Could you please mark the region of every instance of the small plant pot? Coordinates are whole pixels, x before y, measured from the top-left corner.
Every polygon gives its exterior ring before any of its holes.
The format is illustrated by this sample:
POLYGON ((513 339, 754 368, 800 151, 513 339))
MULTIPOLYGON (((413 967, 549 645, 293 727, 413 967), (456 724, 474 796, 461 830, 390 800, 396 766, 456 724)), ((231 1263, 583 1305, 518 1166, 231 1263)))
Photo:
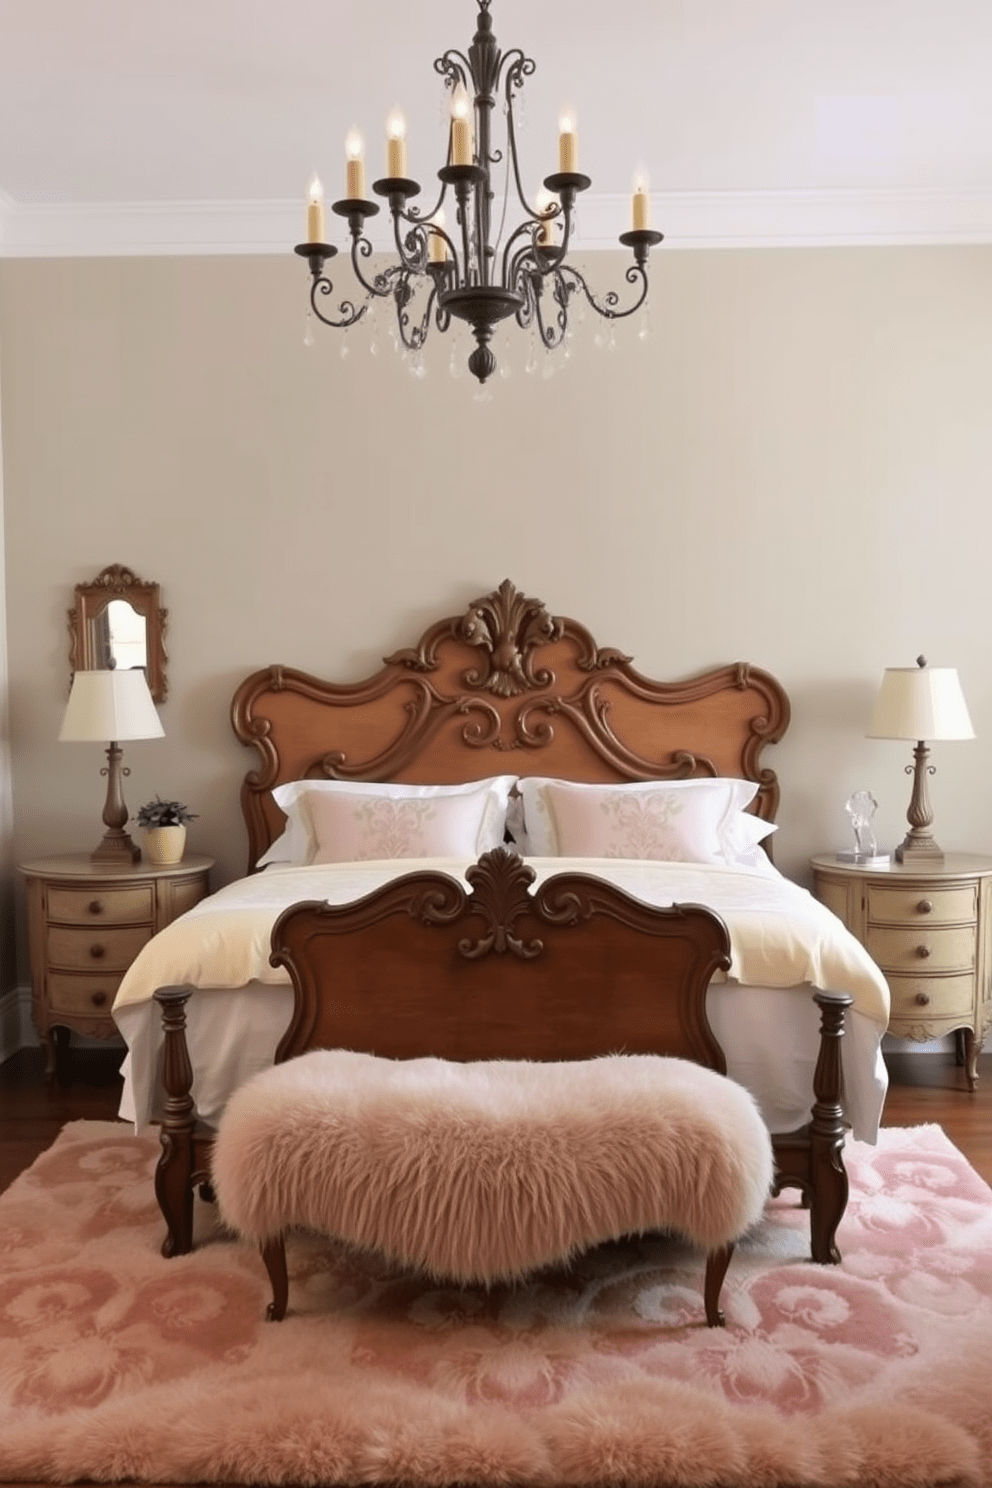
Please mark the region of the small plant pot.
POLYGON ((144 853, 149 862, 162 866, 173 865, 181 862, 184 854, 187 827, 183 824, 146 828, 144 835, 144 853))

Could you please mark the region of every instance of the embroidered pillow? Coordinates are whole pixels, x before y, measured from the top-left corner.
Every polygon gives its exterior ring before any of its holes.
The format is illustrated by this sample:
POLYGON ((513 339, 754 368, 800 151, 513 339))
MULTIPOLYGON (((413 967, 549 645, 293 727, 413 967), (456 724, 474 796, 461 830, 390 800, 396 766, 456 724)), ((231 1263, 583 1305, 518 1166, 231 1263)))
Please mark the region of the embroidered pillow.
POLYGON ((259 860, 259 868, 270 864, 303 865, 314 861, 327 862, 396 857, 435 856, 474 857, 503 843, 508 799, 516 777, 500 776, 455 786, 429 786, 368 782, 307 780, 290 782, 273 789, 273 798, 287 816, 286 829, 259 860), (404 812, 394 809, 406 803, 414 809, 404 812), (395 851, 388 850, 390 844, 403 849, 395 851))
POLYGON ((542 778, 521 779, 519 787, 523 800, 529 852, 535 856, 630 858, 732 865, 752 861, 755 847, 774 827, 744 812, 758 790, 755 782, 727 779, 648 782, 617 785, 586 785, 542 778))
POLYGON ((389 798, 378 795, 307 795, 306 800, 316 845, 311 861, 315 863, 411 858, 475 858, 481 837, 489 838, 485 823, 491 806, 488 792, 478 792, 460 797, 389 798))

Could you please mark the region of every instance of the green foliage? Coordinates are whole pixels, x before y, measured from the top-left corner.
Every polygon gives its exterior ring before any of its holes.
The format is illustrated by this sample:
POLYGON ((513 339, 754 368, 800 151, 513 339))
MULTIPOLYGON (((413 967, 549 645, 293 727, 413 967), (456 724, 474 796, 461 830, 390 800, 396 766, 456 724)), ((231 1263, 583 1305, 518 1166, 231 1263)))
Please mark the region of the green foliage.
POLYGON ((178 801, 165 801, 157 797, 151 802, 147 803, 140 808, 135 819, 140 827, 149 828, 184 824, 194 819, 197 814, 190 811, 186 805, 178 801))

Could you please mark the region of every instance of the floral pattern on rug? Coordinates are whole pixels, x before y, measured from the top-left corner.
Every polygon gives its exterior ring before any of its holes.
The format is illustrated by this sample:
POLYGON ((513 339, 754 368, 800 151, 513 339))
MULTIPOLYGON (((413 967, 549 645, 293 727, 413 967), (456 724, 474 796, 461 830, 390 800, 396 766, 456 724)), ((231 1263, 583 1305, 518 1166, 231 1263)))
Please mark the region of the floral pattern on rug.
POLYGON ((115 1476, 171 1482, 387 1482, 399 1474, 437 1484, 473 1481, 544 1484, 621 1479, 648 1487, 664 1471, 689 1487, 715 1481, 747 1488, 787 1481, 827 1488, 842 1462, 847 1481, 927 1484, 931 1467, 962 1485, 992 1484, 992 1407, 986 1381, 992 1342, 992 1193, 936 1127, 883 1133, 878 1148, 849 1144, 851 1198, 839 1235, 843 1264, 824 1268, 808 1260, 808 1216, 788 1193, 770 1202, 762 1223, 738 1246, 724 1288, 725 1329, 706 1328, 702 1304, 703 1256, 672 1236, 641 1237, 610 1243, 515 1286, 447 1287, 311 1235, 290 1240, 290 1314, 280 1325, 263 1321, 269 1285, 257 1253, 214 1228, 211 1206, 197 1202, 198 1249, 166 1262, 152 1180, 158 1144, 117 1124, 75 1122, 0 1201, 0 1457, 8 1475, 54 1481, 115 1476), (703 1438, 715 1455, 698 1457, 703 1438))

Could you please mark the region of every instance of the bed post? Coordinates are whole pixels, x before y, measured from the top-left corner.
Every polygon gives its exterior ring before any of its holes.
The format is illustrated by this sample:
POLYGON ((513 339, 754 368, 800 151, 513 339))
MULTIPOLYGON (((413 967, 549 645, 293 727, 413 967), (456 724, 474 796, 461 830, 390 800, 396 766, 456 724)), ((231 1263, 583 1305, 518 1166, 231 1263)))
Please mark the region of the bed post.
POLYGON ((836 1231, 845 1209, 848 1196, 848 1179, 842 1156, 845 1130, 841 1100, 842 1080, 840 1041, 844 1035, 845 1011, 853 1002, 851 995, 817 992, 812 995, 821 1010, 820 1048, 814 1074, 814 1100, 810 1130, 811 1230, 813 1260, 822 1263, 838 1263, 841 1257, 835 1242, 836 1231))
POLYGON ((162 1078, 166 1094, 160 1132, 161 1153, 155 1174, 156 1197, 167 1225, 167 1234, 162 1246, 162 1254, 167 1258, 189 1252, 192 1248, 193 1197, 196 1113, 192 1093, 192 1069, 185 1034, 186 1022, 185 1005, 195 988, 189 984, 160 987, 152 994, 161 1007, 164 1034, 162 1078))

